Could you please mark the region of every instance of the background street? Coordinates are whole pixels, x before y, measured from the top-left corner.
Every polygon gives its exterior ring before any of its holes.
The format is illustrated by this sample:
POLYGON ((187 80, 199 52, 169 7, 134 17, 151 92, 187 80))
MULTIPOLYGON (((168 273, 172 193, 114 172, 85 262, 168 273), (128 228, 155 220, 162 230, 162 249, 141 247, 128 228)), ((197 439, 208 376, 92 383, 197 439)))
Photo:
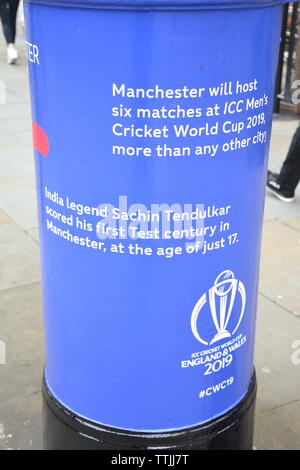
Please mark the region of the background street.
MULTIPOLYGON (((0 340, 5 341, 7 349, 6 365, 0 365, 0 449, 40 449, 42 444, 41 382, 44 360, 41 294, 33 151, 31 137, 31 119, 26 64, 21 31, 19 26, 19 47, 21 54, 18 66, 6 66, 5 48, 1 34, 0 45, 0 80, 5 81, 7 92, 7 103, 0 105, 0 340)), ((300 354, 292 347, 300 349, 300 188, 299 186, 296 202, 289 204, 282 203, 271 195, 267 195, 266 202, 259 297, 256 349, 256 368, 258 379, 258 390, 255 443, 257 449, 300 449, 300 354)), ((299 123, 297 117, 286 112, 274 118, 270 158, 270 168, 278 169, 284 158, 294 131, 299 123)))

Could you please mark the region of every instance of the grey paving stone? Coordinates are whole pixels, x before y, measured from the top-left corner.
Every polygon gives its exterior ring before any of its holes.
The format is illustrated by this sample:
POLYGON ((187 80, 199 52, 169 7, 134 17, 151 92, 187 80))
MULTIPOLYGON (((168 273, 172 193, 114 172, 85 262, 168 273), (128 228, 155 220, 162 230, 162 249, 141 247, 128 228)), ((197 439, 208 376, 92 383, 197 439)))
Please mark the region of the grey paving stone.
POLYGON ((260 276, 260 291, 277 303, 292 312, 300 312, 300 297, 299 293, 300 279, 300 233, 298 230, 278 221, 270 221, 264 225, 262 253, 260 276))
POLYGON ((291 227, 286 224, 276 220, 272 220, 265 224, 263 229, 262 250, 262 255, 263 261, 267 256, 276 254, 283 251, 288 250, 292 248, 299 248, 299 252, 300 250, 299 242, 300 238, 299 233, 291 227))
MULTIPOLYGON (((6 99, 7 104, 14 103, 29 103, 29 94, 16 93, 11 91, 8 89, 7 88, 6 99)), ((1 75, 1 70, 0 72, 0 77, 1 75)))
POLYGON ((300 279, 300 245, 296 248, 287 250, 267 257, 263 259, 261 267, 260 290, 263 293, 268 297, 291 312, 300 312, 300 297, 299 293, 300 279))
POLYGON ((280 114, 273 114, 272 133, 272 138, 274 135, 278 135, 282 137, 287 137, 291 138, 294 132, 299 124, 299 117, 291 112, 283 110, 280 114))
POLYGON ((294 402, 296 403, 289 404, 265 413, 257 413, 256 417, 255 438, 255 447, 260 450, 299 450, 300 446, 300 401, 294 402))
MULTIPOLYGON (((1 145, 9 141, 10 142, 15 142, 15 139, 13 135, 8 132, 7 132, 0 127, 0 137, 1 145)), ((5 105, 0 105, 0 113, 4 106, 5 105)), ((2 153, 1 151, 1 155, 2 157, 2 153)))
POLYGON ((10 403, 0 404, 0 450, 42 450, 42 400, 41 393, 37 393, 33 395, 10 403))
POLYGON ((0 291, 9 288, 33 283, 40 280, 39 249, 34 240, 22 230, 19 226, 14 223, 8 224, 0 225, 0 244, 1 248, 0 253, 0 291))
MULTIPOLYGON (((15 140, 1 141, 0 169, 0 181, 6 179, 21 178, 34 175, 34 165, 33 152, 25 147, 23 143, 20 142, 15 140)), ((0 185, 1 188, 1 182, 0 185)))
POLYGON ((40 282, 12 289, 8 289, 4 291, 0 291, 0 339, 6 346, 6 356, 5 365, 0 365, 0 383, 5 385, 0 388, 0 404, 9 402, 13 402, 21 397, 30 395, 40 390, 43 372, 44 361, 43 328, 42 307, 40 282))
POLYGON ((27 103, 7 103, 6 105, 0 106, 0 128, 1 126, 1 121, 3 120, 15 118, 21 118, 25 120, 30 123, 31 119, 31 113, 30 106, 29 102, 27 103))
POLYGON ((284 222, 285 224, 295 229, 296 230, 300 231, 300 216, 299 218, 286 220, 284 222))
POLYGON ((258 307, 255 361, 258 383, 257 413, 265 412, 300 399, 300 364, 296 364, 294 359, 295 353, 295 341, 300 340, 300 320, 271 301, 260 295, 258 307))
POLYGON ((36 196, 34 175, 22 178, 11 178, 0 180, 0 208, 5 212, 15 221, 21 226, 27 229, 37 226, 36 196))
POLYGON ((13 222, 4 212, 0 210, 0 225, 4 225, 9 224, 13 222))
MULTIPOLYGON (((288 151, 294 132, 299 124, 299 117, 291 114, 283 114, 274 117, 273 121, 269 161, 269 168, 273 171, 279 171, 288 151)), ((300 185, 296 191, 296 201, 292 203, 285 203, 277 199, 274 195, 267 192, 266 197, 265 210, 265 214, 273 219, 278 219, 282 220, 291 219, 299 217, 300 211, 300 185)))
POLYGON ((267 191, 266 195, 265 208, 265 215, 266 215, 273 219, 285 220, 289 219, 293 219, 298 217, 300 213, 300 184, 296 191, 296 200, 290 203, 286 203, 281 201, 272 194, 267 191))
POLYGON ((32 134, 31 130, 26 130, 28 131, 16 132, 15 133, 15 138, 27 146, 31 146, 32 148, 32 134))
MULTIPOLYGON (((32 125, 31 124, 31 118, 26 115, 23 117, 7 118, 0 118, 0 128, 7 132, 14 133, 25 132, 31 132, 32 125)), ((4 105, 5 107, 9 107, 9 105, 4 105)))
POLYGON ((39 242, 39 231, 38 227, 34 228, 28 230, 28 234, 37 242, 39 242))
POLYGON ((273 132, 271 140, 270 149, 270 169, 275 172, 279 171, 288 151, 292 137, 294 131, 287 132, 283 135, 274 129, 273 128, 273 132))

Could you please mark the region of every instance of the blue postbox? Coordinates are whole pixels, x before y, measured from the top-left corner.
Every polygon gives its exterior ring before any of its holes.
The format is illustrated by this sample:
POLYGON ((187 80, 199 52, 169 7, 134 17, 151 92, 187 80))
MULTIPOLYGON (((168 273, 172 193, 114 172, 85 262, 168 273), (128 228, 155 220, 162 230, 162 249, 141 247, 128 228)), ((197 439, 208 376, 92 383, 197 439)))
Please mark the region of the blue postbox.
POLYGON ((28 0, 25 4, 28 60, 31 90, 41 247, 47 359, 44 381, 46 448, 156 449, 252 448, 255 384, 253 357, 260 249, 268 150, 271 129, 275 74, 277 65, 283 2, 278 0, 28 0))

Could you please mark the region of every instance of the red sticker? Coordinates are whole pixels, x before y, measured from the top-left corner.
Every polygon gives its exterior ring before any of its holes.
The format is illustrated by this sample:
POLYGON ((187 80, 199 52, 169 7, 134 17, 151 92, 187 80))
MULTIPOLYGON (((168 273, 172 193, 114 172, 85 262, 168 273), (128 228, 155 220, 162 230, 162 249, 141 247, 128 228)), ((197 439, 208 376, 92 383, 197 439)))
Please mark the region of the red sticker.
POLYGON ((49 151, 49 141, 47 135, 43 129, 37 124, 33 122, 32 124, 33 138, 33 144, 35 149, 39 151, 42 156, 45 157, 48 155, 49 151))

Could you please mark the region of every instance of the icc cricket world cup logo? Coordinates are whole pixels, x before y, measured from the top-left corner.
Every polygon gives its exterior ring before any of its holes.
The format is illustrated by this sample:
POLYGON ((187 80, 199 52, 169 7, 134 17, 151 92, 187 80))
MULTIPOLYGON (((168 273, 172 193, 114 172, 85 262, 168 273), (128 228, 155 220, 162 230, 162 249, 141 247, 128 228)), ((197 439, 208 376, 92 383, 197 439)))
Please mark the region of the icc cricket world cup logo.
MULTIPOLYGON (((212 287, 205 293, 201 297, 196 304, 193 310, 191 320, 191 325, 192 331, 196 339, 203 344, 207 345, 211 345, 222 339, 229 338, 236 332, 242 320, 245 311, 246 299, 246 292, 243 283, 235 278, 233 272, 229 270, 225 270, 217 277, 212 287), (215 328, 216 332, 212 339, 207 341, 201 337, 197 327, 199 315, 203 312, 204 306, 209 303, 210 313, 213 323, 213 328, 215 328), (237 294, 239 294, 240 300, 237 299, 237 294), (238 315, 236 313, 237 309, 238 315)), ((204 331, 205 327, 200 330, 204 331)))

